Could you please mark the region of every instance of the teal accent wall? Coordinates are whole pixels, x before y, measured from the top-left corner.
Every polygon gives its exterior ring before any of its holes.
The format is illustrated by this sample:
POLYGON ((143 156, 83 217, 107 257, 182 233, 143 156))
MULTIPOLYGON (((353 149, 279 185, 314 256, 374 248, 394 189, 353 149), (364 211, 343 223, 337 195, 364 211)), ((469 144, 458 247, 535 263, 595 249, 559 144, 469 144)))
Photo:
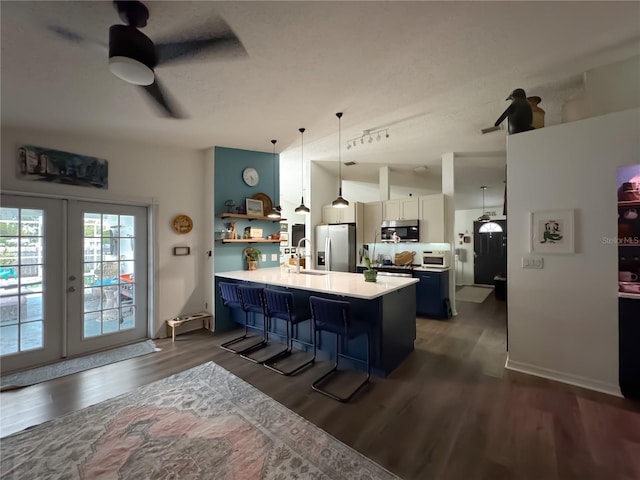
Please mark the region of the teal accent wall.
MULTIPOLYGON (((245 227, 250 226, 263 229, 263 238, 272 233, 279 233, 280 226, 278 222, 256 220, 250 221, 242 219, 221 219, 220 214, 226 211, 224 204, 226 200, 231 199, 238 205, 245 206, 245 199, 261 192, 269 196, 275 205, 279 196, 279 155, 271 153, 244 150, 221 147, 215 147, 214 174, 214 238, 218 240, 225 223, 232 220, 236 222, 236 230, 241 237, 245 227), (258 183, 254 188, 245 184, 242 178, 242 171, 248 167, 252 167, 257 170, 260 178, 258 183)), ((223 244, 216 240, 214 247, 214 272, 222 272, 248 269, 242 253, 247 246, 254 246, 268 256, 266 262, 259 261, 258 269, 279 266, 279 243, 255 243, 223 244), (278 260, 271 261, 271 254, 276 254, 278 260)))

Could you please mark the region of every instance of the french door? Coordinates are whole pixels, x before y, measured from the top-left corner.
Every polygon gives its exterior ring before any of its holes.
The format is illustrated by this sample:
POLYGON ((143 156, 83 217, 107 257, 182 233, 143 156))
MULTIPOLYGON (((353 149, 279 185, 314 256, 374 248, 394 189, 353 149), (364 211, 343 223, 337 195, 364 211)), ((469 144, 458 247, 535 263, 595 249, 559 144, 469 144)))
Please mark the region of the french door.
POLYGON ((0 210, 0 363, 3 373, 55 361, 66 356, 74 356, 131 342, 148 337, 147 292, 147 210, 143 207, 137 207, 76 201, 2 195, 0 210))
POLYGON ((68 264, 66 281, 68 313, 67 318, 67 350, 69 356, 90 352, 146 338, 148 333, 147 308, 147 210, 143 207, 137 207, 76 201, 69 201, 68 210, 67 260, 68 264))

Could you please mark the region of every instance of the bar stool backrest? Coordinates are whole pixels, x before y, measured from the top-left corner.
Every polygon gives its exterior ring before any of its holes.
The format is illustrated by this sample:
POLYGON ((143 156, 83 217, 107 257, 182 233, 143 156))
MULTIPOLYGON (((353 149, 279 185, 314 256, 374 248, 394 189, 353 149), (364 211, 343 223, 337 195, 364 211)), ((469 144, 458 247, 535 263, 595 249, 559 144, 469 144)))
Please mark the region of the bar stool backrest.
POLYGON ((246 312, 264 313, 264 287, 257 287, 238 285, 238 292, 242 310, 246 312))
POLYGON ((272 318, 278 318, 291 321, 294 307, 294 303, 293 294, 290 292, 279 291, 271 289, 265 289, 264 293, 267 315, 272 318))
POLYGON ((225 307, 234 308, 240 308, 241 306, 239 297, 238 292, 238 285, 234 283, 223 282, 219 282, 219 288, 222 301, 225 307))
POLYGON ((334 300, 319 297, 309 296, 311 309, 311 313, 316 330, 322 330, 342 335, 348 335, 350 315, 350 302, 334 300))

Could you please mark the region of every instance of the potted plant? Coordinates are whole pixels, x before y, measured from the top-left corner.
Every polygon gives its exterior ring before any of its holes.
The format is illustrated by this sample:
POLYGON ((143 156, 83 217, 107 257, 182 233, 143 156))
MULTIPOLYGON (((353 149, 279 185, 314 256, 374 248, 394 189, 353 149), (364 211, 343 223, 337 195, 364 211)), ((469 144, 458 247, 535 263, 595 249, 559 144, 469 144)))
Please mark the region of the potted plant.
POLYGON ((248 270, 256 270, 260 256, 262 253, 260 250, 254 247, 248 247, 244 249, 244 254, 248 264, 248 270))
POLYGON ((373 269, 371 265, 371 258, 375 258, 375 241, 378 235, 377 232, 374 236, 374 242, 371 257, 367 254, 364 258, 366 268, 363 272, 366 282, 377 282, 377 270, 373 269))

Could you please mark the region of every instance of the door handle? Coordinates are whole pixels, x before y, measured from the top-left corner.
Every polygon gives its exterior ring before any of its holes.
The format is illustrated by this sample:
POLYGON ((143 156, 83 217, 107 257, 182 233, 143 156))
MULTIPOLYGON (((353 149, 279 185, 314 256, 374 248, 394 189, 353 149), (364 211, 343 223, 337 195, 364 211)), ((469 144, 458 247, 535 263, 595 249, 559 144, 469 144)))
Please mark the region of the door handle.
POLYGON ((72 281, 76 280, 76 276, 75 275, 71 275, 70 277, 69 275, 69 280, 72 281))

